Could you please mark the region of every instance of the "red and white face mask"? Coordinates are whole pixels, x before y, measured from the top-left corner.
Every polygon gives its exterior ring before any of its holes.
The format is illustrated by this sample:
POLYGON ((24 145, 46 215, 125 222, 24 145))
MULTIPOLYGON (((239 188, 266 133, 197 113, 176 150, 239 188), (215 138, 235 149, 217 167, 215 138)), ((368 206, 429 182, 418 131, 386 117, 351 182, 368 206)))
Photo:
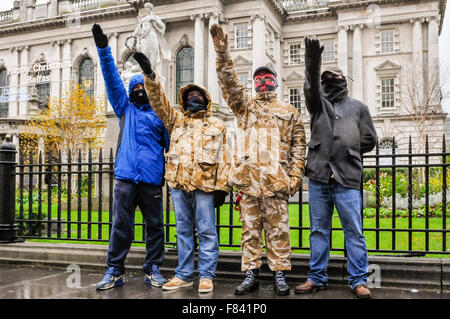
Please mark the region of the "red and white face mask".
POLYGON ((260 75, 256 75, 254 78, 255 91, 257 92, 261 92, 274 91, 278 86, 277 79, 273 74, 267 73, 269 74, 260 75))

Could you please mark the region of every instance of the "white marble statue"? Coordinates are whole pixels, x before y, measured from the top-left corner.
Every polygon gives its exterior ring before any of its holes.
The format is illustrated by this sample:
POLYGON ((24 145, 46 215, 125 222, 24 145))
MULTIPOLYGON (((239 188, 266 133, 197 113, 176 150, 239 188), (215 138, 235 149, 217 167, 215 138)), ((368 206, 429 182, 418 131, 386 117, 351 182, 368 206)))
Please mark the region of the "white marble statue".
POLYGON ((132 76, 136 74, 141 72, 138 65, 134 65, 132 62, 128 61, 125 64, 124 69, 121 73, 121 75, 122 81, 127 91, 128 91, 129 83, 131 79, 132 76))
POLYGON ((162 20, 153 13, 153 4, 146 2, 143 7, 147 10, 147 15, 142 18, 131 36, 126 39, 126 46, 133 51, 139 51, 146 55, 150 61, 153 69, 160 77, 163 84, 165 78, 162 75, 162 64, 164 59, 170 60, 170 53, 167 47, 167 43, 164 38, 164 35, 166 27, 162 20), (134 39, 134 43, 130 44, 130 39, 134 39))

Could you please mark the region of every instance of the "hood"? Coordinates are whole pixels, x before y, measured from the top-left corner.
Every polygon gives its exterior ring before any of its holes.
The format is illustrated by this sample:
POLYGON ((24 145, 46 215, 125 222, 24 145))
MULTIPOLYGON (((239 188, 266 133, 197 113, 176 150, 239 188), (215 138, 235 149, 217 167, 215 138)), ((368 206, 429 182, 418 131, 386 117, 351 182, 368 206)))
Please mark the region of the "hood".
POLYGON ((180 89, 179 93, 178 98, 180 109, 180 110, 184 115, 189 116, 196 117, 211 116, 212 112, 211 108, 212 104, 211 98, 210 95, 204 87, 200 85, 192 84, 188 84, 180 89), (203 95, 206 98, 207 102, 206 111, 199 111, 195 113, 192 113, 184 109, 184 102, 185 104, 184 97, 185 93, 192 88, 195 88, 199 90, 203 95))
POLYGON ((142 74, 140 73, 138 74, 136 74, 131 77, 129 84, 128 94, 130 94, 136 85, 140 84, 144 85, 144 79, 142 74))

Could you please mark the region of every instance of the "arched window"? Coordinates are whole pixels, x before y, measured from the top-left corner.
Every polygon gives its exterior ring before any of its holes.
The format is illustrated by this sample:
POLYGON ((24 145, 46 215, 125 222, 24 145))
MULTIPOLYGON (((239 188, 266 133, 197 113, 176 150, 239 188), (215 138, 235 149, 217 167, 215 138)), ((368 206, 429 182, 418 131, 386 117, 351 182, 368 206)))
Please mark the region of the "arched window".
POLYGON ((93 97, 94 95, 94 64, 93 60, 89 58, 84 58, 81 62, 79 66, 78 77, 78 83, 82 89, 84 89, 87 95, 93 97))
POLYGON ((0 118, 8 117, 8 101, 9 99, 7 77, 7 71, 6 69, 2 69, 1 71, 0 69, 0 118))
POLYGON ((38 70, 35 75, 38 80, 38 82, 36 85, 36 89, 37 95, 39 102, 38 108, 43 109, 48 107, 48 101, 50 94, 50 80, 49 76, 50 74, 50 70, 48 70, 48 66, 46 62, 41 62, 38 70))
MULTIPOLYGON (((381 138, 378 145, 379 147, 379 154, 382 155, 392 155, 393 153, 393 146, 395 150, 398 148, 397 142, 396 144, 393 139, 389 137, 384 137, 386 138, 381 138)), ((384 157, 379 159, 381 160, 379 161, 380 165, 392 165, 392 158, 390 157, 384 157)), ((396 163, 396 158, 394 162, 396 163)))
POLYGON ((194 49, 189 46, 184 47, 178 52, 176 60, 176 88, 177 104, 178 102, 178 93, 180 88, 188 84, 193 83, 194 79, 194 49))

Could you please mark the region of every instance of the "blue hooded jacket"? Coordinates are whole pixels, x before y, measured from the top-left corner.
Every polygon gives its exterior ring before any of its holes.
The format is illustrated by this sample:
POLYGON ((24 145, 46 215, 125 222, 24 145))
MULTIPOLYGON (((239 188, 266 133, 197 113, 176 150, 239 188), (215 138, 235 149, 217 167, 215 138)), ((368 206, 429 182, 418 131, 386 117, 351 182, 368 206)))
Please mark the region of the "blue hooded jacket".
MULTIPOLYGON (((128 180, 137 183, 143 182, 155 186, 162 186, 164 183, 164 149, 168 151, 169 145, 169 140, 168 133, 163 123, 155 113, 149 104, 139 106, 130 100, 112 56, 110 46, 103 48, 97 48, 108 98, 120 122, 119 125, 120 129, 117 154, 115 164, 115 175, 116 179, 128 180)), ((137 74, 131 78, 128 92, 131 92, 136 85, 140 84, 144 85, 144 80, 142 74, 137 74)))

